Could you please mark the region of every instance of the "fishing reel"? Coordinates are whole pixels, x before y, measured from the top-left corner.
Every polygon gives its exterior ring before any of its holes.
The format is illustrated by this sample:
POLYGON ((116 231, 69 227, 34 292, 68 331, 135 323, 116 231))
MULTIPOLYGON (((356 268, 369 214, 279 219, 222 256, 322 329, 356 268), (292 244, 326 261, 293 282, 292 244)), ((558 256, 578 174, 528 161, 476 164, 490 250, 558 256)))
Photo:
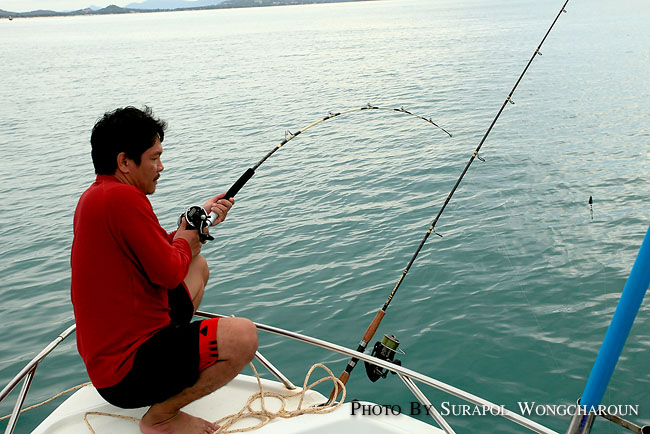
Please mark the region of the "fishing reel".
POLYGON ((182 222, 182 218, 184 217, 187 223, 187 229, 196 229, 198 232, 200 241, 203 242, 215 240, 209 233, 203 231, 211 225, 210 217, 203 207, 199 206, 191 206, 179 216, 178 221, 179 227, 182 222))
MULTIPOLYGON (((372 351, 371 355, 385 361, 391 362, 401 367, 401 361, 398 359, 394 359, 396 352, 398 352, 399 340, 392 334, 390 335, 384 335, 381 341, 376 342, 372 351)), ((388 371, 395 375, 395 372, 384 369, 370 363, 364 362, 367 375, 372 382, 376 382, 380 378, 386 378, 388 371)), ((400 354, 404 354, 405 353, 399 349, 400 354)))

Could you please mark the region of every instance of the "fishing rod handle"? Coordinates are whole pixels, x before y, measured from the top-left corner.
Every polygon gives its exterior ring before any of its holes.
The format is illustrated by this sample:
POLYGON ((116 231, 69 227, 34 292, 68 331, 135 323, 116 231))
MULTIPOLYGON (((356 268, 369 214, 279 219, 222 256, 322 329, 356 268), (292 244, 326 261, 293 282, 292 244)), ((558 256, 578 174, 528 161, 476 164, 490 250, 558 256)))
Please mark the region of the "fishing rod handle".
POLYGON ((368 327, 362 339, 365 344, 364 347, 370 342, 377 330, 386 312, 385 310, 379 309, 375 317, 371 323, 368 327))
MULTIPOLYGON (((248 168, 244 173, 229 189, 226 193, 223 198, 228 200, 231 198, 233 198, 248 181, 254 175, 255 171, 253 168, 248 168)), ((211 212, 208 217, 207 220, 208 227, 212 225, 217 218, 217 214, 215 212, 211 212)))
MULTIPOLYGON (((368 344, 372 339, 385 315, 386 311, 380 308, 373 320, 368 327, 357 349, 358 352, 364 352, 368 344)), ((351 373, 359 360, 355 358, 351 358, 346 367, 339 377, 339 379, 343 385, 346 385, 351 373)), ((339 391, 335 385, 330 395, 328 402, 333 402, 338 396, 339 391)))

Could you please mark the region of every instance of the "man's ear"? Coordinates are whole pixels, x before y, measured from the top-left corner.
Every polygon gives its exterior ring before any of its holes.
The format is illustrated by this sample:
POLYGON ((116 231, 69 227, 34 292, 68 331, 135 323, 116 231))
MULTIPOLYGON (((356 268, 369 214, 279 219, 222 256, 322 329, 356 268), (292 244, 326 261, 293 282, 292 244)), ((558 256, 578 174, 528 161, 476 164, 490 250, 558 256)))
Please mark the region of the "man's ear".
POLYGON ((126 152, 121 152, 116 156, 117 162, 117 170, 122 173, 129 173, 131 165, 133 165, 133 161, 128 158, 125 153, 126 152))

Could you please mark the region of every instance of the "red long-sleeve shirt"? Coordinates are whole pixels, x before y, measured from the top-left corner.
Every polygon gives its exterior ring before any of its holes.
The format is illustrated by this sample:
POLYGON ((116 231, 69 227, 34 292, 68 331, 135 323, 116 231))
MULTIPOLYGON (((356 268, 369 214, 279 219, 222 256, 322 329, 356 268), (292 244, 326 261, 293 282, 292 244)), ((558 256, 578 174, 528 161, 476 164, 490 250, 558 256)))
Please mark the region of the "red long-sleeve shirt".
POLYGON ((161 227, 145 194, 134 186, 122 183, 113 176, 99 174, 96 180, 81 196, 74 215, 74 238, 71 257, 72 278, 71 293, 77 327, 78 350, 84 361, 91 381, 98 388, 110 387, 118 383, 131 369, 137 348, 156 331, 170 324, 167 289, 176 288, 186 276, 192 257, 189 245, 184 239, 173 240, 173 233, 169 234, 161 227))

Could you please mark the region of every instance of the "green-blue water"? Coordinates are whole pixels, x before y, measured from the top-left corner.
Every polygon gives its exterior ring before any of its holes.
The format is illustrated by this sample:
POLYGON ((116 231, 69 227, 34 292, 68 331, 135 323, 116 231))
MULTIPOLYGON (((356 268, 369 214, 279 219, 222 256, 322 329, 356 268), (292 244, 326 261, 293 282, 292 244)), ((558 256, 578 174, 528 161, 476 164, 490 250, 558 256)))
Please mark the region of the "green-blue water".
MULTIPOLYGON (((170 124, 164 144, 166 169, 151 200, 163 225, 171 230, 180 210, 225 189, 285 136, 330 112, 371 104, 405 108, 431 118, 455 134, 451 139, 424 121, 388 112, 361 112, 328 121, 299 136, 270 158, 237 197, 237 205, 203 251, 212 266, 203 310, 236 315, 354 347, 377 310, 383 304, 488 125, 560 7, 558 1, 388 0, 357 3, 196 12, 13 20, 0 22, 0 150, 0 385, 6 384, 39 350, 72 322, 69 260, 73 211, 79 195, 94 179, 89 152, 90 129, 102 112, 124 105, 149 105, 170 124)), ((580 395, 650 219, 650 7, 643 1, 572 0, 557 24, 489 138, 481 155, 487 161, 474 163, 436 228, 443 236, 430 238, 389 308, 378 334, 394 333, 401 339, 406 366, 517 411, 519 400, 550 404, 571 404, 580 395)), ((640 311, 603 402, 639 405, 638 423, 650 424, 650 310, 647 301, 640 311)), ((40 366, 27 403, 35 403, 88 378, 71 338, 40 366)), ((344 358, 262 334, 260 351, 299 384, 312 362, 326 361, 337 373, 344 367, 344 358)), ((350 397, 406 406, 413 399, 395 376, 372 385, 358 367, 348 384, 350 397)), ((519 427, 499 417, 450 417, 456 432, 524 433, 519 427)), ((22 415, 20 433, 30 431, 52 406, 22 415)), ((568 425, 568 417, 534 416, 535 420, 562 433, 568 425)), ((623 432, 603 421, 596 424, 594 433, 623 432)), ((454 400, 436 391, 427 391, 434 404, 454 400)), ((7 401, 0 406, 3 416, 12 410, 7 401)))

